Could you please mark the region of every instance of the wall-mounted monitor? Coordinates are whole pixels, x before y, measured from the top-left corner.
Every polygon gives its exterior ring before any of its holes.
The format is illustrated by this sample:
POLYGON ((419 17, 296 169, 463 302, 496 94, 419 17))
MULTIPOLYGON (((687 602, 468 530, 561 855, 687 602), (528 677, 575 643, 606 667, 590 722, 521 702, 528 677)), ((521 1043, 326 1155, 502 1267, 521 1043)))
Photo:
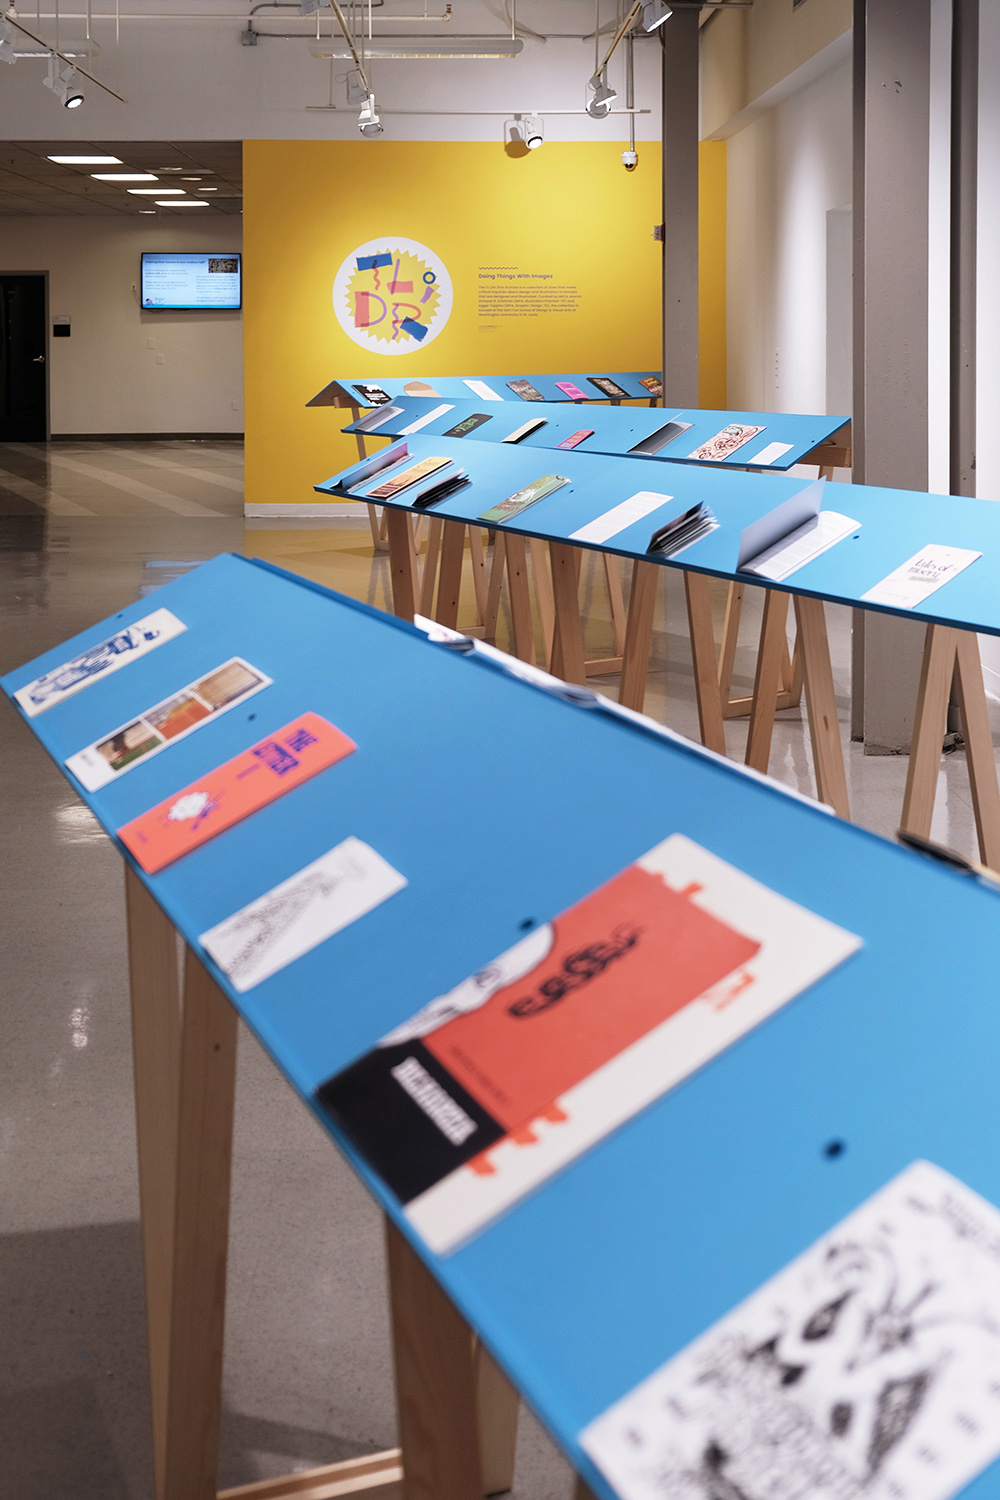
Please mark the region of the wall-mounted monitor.
POLYGON ((211 310, 232 311, 241 309, 241 255, 237 253, 173 253, 143 252, 141 258, 141 305, 144 311, 178 310, 211 310))

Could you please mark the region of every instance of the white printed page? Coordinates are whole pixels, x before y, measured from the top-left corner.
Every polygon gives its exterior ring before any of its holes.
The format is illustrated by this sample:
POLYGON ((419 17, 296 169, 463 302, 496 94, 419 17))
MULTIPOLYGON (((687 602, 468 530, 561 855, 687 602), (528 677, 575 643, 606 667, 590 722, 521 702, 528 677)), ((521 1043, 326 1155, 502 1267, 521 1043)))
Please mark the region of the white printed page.
POLYGON ((899 608, 914 608, 980 557, 980 552, 934 544, 929 544, 861 596, 864 601, 899 608))
POLYGON ((651 492, 639 492, 571 534, 570 540, 599 544, 671 502, 672 496, 651 492))
POLYGON ((583 1430, 580 1444, 624 1500, 949 1500, 1000 1455, 1000 1211, 941 1168, 918 1160, 750 1297, 583 1430))
POLYGON ((860 529, 860 523, 833 511, 821 511, 819 515, 805 523, 788 536, 744 565, 743 570, 777 582, 786 578, 810 561, 860 529))
POLYGON ((464 382, 473 392, 483 400, 502 401, 504 398, 492 389, 481 380, 465 379, 464 382))
POLYGON ((453 404, 444 403, 435 407, 425 414, 416 419, 400 431, 400 436, 408 436, 418 431, 449 411, 453 410, 453 404))
POLYGON ((199 942, 242 994, 360 918, 407 885, 407 881, 371 847, 353 835, 285 881, 200 936, 199 942))
POLYGON ((746 460, 748 465, 771 465, 792 449, 794 445, 777 442, 772 442, 746 460))
POLYGON ((185 631, 187 627, 167 609, 162 608, 126 627, 84 651, 78 656, 16 691, 14 697, 28 717, 34 717, 97 681, 126 666, 185 631))

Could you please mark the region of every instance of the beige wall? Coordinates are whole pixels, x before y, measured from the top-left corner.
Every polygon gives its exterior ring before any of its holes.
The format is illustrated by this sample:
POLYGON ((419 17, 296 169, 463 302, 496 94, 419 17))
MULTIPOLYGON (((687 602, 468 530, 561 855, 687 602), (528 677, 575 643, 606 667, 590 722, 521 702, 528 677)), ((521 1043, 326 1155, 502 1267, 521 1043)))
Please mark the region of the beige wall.
POLYGON ((243 432, 242 317, 240 313, 142 312, 131 289, 138 284, 141 250, 240 250, 241 219, 212 215, 212 224, 137 220, 42 217, 0 219, 0 272, 48 271, 50 332, 48 356, 51 432, 64 433, 243 432), (69 339, 51 339, 51 321, 58 316, 70 316, 72 333, 69 339))
POLYGON ((726 122, 776 87, 852 28, 852 0, 806 0, 793 10, 792 0, 755 0, 751 9, 728 14, 717 12, 703 28, 701 46, 702 82, 702 136, 709 136, 724 127, 726 122))

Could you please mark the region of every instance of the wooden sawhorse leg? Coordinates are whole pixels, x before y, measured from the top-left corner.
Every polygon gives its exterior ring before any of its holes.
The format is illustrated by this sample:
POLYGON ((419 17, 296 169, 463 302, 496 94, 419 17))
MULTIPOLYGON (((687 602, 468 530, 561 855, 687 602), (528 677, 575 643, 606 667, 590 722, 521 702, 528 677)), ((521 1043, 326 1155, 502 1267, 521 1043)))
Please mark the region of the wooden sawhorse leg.
POLYGON ((584 656, 583 635, 579 603, 579 549, 563 542, 550 542, 549 546, 555 614, 555 625, 551 672, 568 682, 586 685, 586 665, 584 656))
MULTIPOLYGON (((747 585, 740 581, 729 584, 719 660, 719 681, 724 718, 742 717, 752 712, 753 696, 730 697, 731 687, 744 596, 747 585)), ((798 640, 790 659, 786 640, 783 649, 777 706, 779 710, 799 706, 802 694, 802 675, 798 640)))
MULTIPOLYGON (((850 816, 823 602, 795 595, 795 610, 818 797, 844 819, 850 816)), ((745 763, 766 775, 768 769, 775 713, 779 705, 779 684, 784 656, 789 595, 777 589, 767 589, 755 679, 745 763)))
POLYGON ((406 1457, 402 1493, 405 1500, 481 1500, 481 1496, 511 1489, 513 1481, 518 1407, 517 1394, 400 1232, 387 1220, 387 1252, 400 1439, 406 1457))
POLYGON ((1000 870, 1000 796, 977 638, 974 632, 930 624, 927 629, 901 821, 902 829, 928 838, 930 832, 942 745, 947 725, 947 709, 953 677, 957 686, 981 862, 993 870, 1000 870))
POLYGON ((406 512, 395 508, 385 507, 384 514, 386 520, 390 560, 390 573, 392 586, 393 612, 399 617, 411 620, 416 612, 421 592, 418 566, 410 515, 406 512))
POLYGON ((696 697, 701 739, 704 745, 722 755, 726 754, 725 732, 716 658, 711 606, 706 575, 684 570, 684 578, 696 697))
POLYGON ((619 692, 619 704, 638 712, 642 712, 645 696, 655 610, 657 586, 662 565, 636 559, 633 564, 632 583, 629 602, 619 692))

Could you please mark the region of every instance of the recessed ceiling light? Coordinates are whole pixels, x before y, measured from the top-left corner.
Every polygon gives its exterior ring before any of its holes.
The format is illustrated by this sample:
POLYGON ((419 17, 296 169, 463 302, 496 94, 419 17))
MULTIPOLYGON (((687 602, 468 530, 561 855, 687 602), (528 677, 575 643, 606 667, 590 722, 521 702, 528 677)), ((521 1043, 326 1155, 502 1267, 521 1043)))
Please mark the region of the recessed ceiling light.
POLYGON ((214 186, 208 187, 202 187, 196 190, 199 192, 206 193, 211 193, 218 192, 218 187, 214 186))
POLYGON ((169 166, 156 169, 158 173, 179 173, 183 171, 183 168, 176 166, 169 166))
POLYGON ((141 214, 155 214, 155 209, 140 209, 139 212, 141 214))
POLYGON ((158 194, 171 193, 183 194, 185 190, 178 188, 174 188, 158 186, 154 188, 130 188, 126 191, 132 195, 143 196, 154 196, 158 194))
POLYGON ((56 164, 73 166, 78 165, 96 165, 119 166, 124 165, 118 158, 108 155, 59 155, 46 158, 56 164))
POLYGON ((159 202, 159 206, 175 208, 184 208, 194 206, 210 206, 204 200, 194 199, 169 199, 159 202))
POLYGON ((142 181, 153 182, 157 180, 155 174, 147 173, 93 173, 89 174, 93 179, 108 182, 138 182, 142 181))
POLYGON ((182 180, 190 182, 200 182, 202 178, 200 174, 198 175, 185 175, 182 180))

